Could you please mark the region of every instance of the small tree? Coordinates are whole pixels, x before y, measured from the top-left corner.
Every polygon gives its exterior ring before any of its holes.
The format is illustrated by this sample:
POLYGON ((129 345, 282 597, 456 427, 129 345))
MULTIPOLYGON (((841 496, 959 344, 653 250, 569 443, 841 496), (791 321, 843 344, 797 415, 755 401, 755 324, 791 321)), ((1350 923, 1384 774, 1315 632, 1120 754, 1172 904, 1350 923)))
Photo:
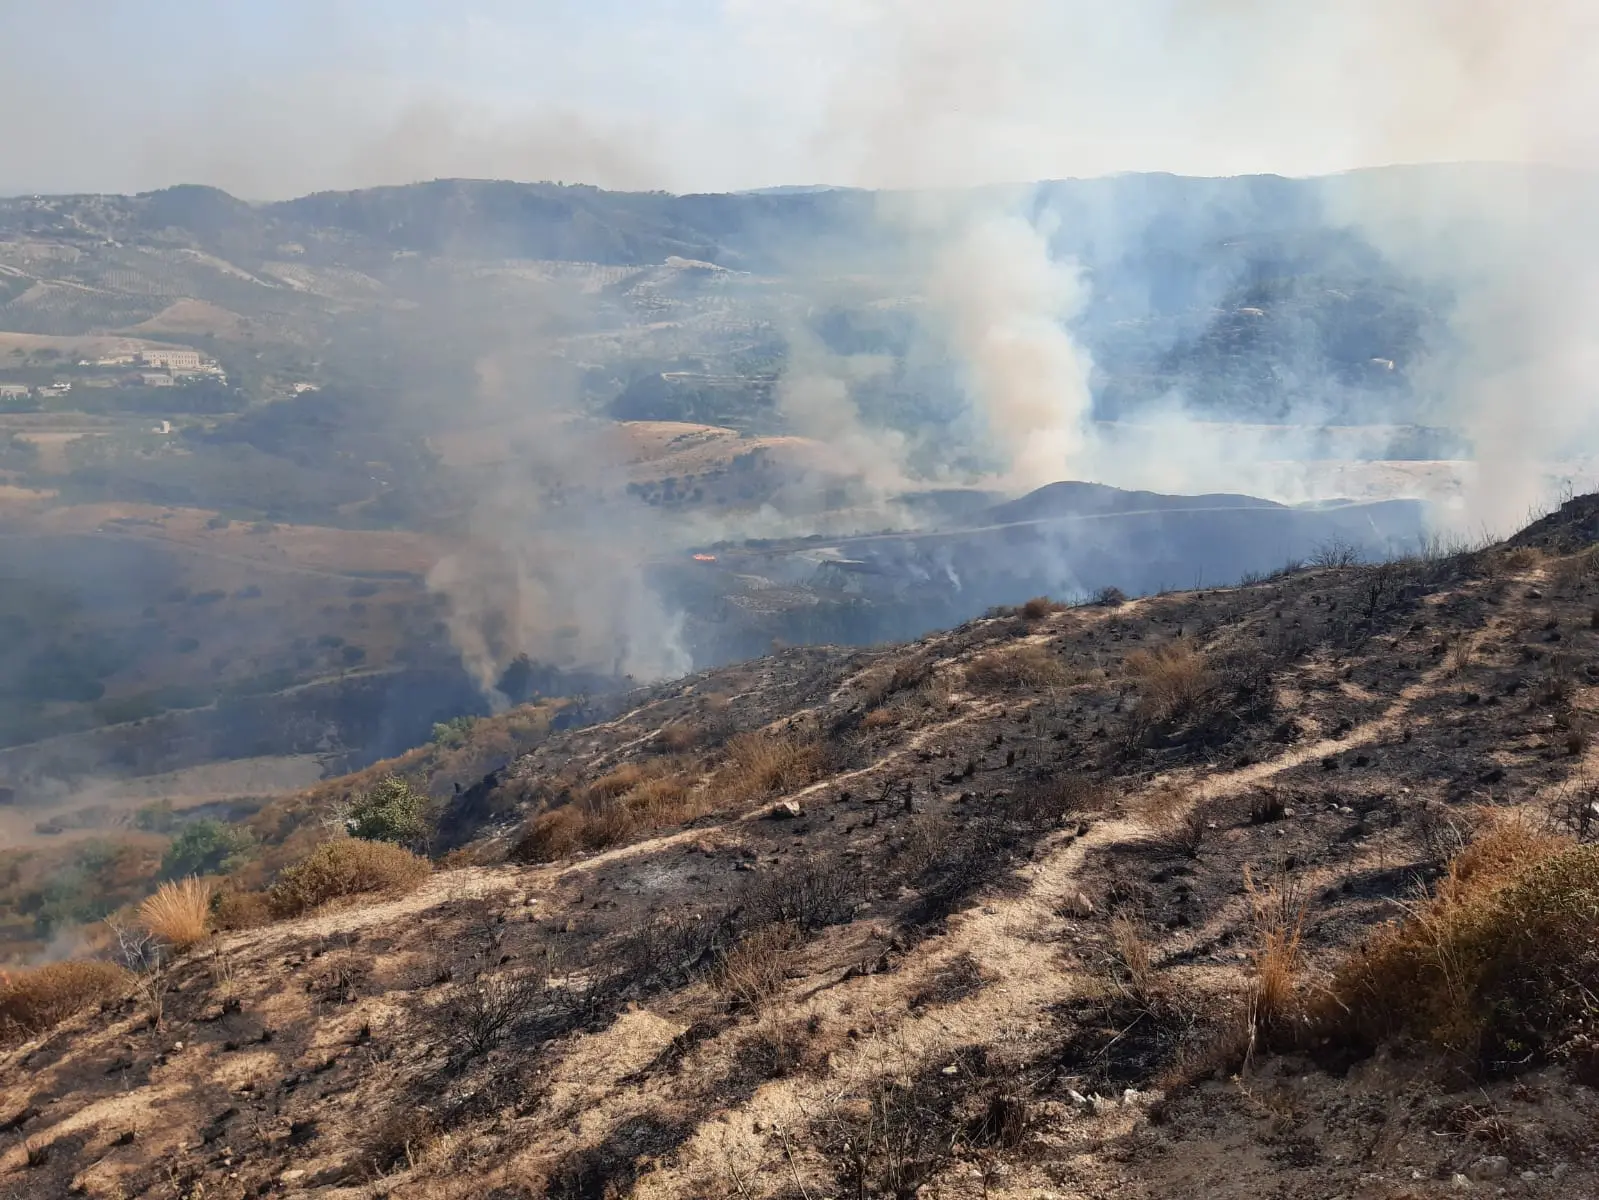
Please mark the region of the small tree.
POLYGON ((422 848, 432 833, 431 802, 427 795, 412 788, 406 780, 390 776, 354 800, 345 816, 344 824, 351 835, 364 840, 388 842, 412 848, 422 848))
POLYGON ((434 744, 447 749, 454 749, 464 745, 477 722, 478 717, 470 715, 461 715, 444 722, 435 723, 432 730, 432 740, 434 744))
POLYGON ((246 829, 205 818, 189 824, 178 833, 163 856, 160 871, 163 880, 176 880, 184 877, 229 873, 254 850, 254 839, 246 829))

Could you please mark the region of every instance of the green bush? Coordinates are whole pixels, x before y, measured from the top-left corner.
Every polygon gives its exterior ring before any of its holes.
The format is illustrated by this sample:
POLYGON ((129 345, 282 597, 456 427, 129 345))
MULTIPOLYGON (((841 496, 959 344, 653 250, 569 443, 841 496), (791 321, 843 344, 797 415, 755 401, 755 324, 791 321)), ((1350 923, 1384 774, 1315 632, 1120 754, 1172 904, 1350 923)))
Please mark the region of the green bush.
POLYGON ((344 824, 352 836, 362 840, 387 842, 418 849, 426 844, 432 831, 431 800, 426 794, 414 790, 407 781, 397 777, 389 777, 358 797, 350 807, 344 824))
POLYGON ((433 724, 431 740, 434 744, 447 749, 457 748, 465 743, 478 718, 470 715, 462 715, 445 722, 433 724))
POLYGON ((173 880, 185 877, 228 873, 241 863, 254 848, 254 839, 247 830, 207 818, 192 822, 179 832, 163 856, 160 871, 162 879, 173 880))

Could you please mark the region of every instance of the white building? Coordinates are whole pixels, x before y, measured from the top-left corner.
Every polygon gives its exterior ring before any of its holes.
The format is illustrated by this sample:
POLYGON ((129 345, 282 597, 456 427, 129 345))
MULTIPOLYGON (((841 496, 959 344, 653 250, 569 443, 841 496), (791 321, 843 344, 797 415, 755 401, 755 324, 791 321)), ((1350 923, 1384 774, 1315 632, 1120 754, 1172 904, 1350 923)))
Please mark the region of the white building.
POLYGON ((169 370, 192 371, 199 371, 202 366, 200 352, 188 350, 177 350, 147 347, 141 351, 140 356, 143 365, 151 367, 164 367, 169 370))

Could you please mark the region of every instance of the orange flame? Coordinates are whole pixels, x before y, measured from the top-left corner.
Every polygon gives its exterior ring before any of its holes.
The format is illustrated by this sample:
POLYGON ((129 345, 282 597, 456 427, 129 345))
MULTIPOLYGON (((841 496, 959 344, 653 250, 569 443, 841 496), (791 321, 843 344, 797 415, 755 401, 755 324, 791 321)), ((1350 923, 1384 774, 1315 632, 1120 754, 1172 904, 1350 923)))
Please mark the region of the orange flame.
POLYGON ((694 561, 701 562, 716 562, 717 560, 715 555, 699 553, 695 553, 692 557, 694 561))

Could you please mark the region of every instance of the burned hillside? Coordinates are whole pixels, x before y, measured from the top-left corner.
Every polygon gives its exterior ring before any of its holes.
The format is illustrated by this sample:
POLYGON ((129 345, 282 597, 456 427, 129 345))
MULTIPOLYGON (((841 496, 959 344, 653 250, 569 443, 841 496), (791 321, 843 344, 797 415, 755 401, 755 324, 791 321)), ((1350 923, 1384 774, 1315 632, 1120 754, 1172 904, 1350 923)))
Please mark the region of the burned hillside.
MULTIPOLYGON (((669 1197, 1164 1195, 1417 1198, 1477 1189, 1551 1198, 1598 1189, 1594 1036, 1559 988, 1599 985, 1580 944, 1548 944, 1548 980, 1505 974, 1455 1021, 1400 1019, 1427 989, 1357 968, 1391 961, 1406 914, 1476 913, 1470 890, 1500 876, 1514 897, 1558 866, 1565 896, 1583 896, 1599 787, 1592 741, 1599 687, 1599 553, 1586 536, 1586 497, 1506 545, 1363 565, 1335 556, 1241 586, 1066 606, 1040 599, 902 647, 797 649, 635 692, 599 719, 549 736, 433 813, 433 872, 372 877, 320 907, 303 868, 262 891, 224 887, 214 934, 185 952, 146 956, 65 1015, 23 1006, 28 978, 8 982, 0 1006, 11 1023, 0 1067, 0 1194, 669 1197), (1365 986, 1390 985, 1388 1024, 1369 1019, 1365 986)), ((325 846, 368 845, 324 825, 325 846)))

